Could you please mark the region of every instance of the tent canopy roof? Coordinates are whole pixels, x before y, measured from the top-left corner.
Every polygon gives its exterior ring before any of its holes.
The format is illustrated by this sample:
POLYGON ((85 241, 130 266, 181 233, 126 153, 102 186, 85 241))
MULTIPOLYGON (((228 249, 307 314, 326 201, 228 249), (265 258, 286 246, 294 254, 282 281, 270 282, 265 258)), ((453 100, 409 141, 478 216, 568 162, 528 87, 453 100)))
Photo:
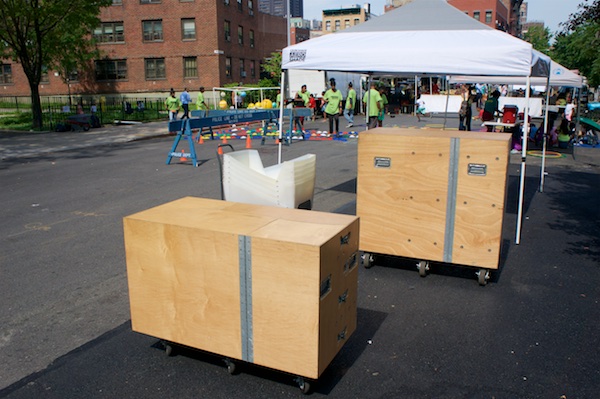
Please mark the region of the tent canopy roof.
POLYGON ((445 0, 424 0, 412 2, 385 13, 381 16, 375 17, 365 22, 339 32, 340 34, 345 33, 369 32, 410 31, 422 31, 473 30, 492 30, 494 29, 470 17, 454 7, 447 4, 445 0), (422 18, 425 14, 428 18, 422 18))
MULTIPOLYGON (((413 0, 413 2, 357 26, 286 47, 282 55, 282 68, 372 73, 378 75, 410 74, 524 76, 532 75, 532 65, 536 65, 530 44, 501 31, 487 27, 450 5, 444 0, 413 0)), ((544 77, 544 65, 548 69, 549 59, 542 59, 536 64, 542 68, 534 74, 544 77)))

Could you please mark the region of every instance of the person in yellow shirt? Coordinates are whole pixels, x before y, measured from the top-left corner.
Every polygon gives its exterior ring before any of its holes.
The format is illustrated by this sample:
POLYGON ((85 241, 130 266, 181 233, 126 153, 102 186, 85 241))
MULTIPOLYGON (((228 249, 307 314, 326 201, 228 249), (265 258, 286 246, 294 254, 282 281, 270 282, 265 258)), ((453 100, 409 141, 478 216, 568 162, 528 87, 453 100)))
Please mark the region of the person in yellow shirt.
POLYGON ((381 96, 379 92, 376 88, 376 83, 372 82, 370 86, 370 90, 366 92, 363 97, 363 102, 367 108, 368 118, 368 128, 371 129, 377 127, 378 123, 378 119, 379 113, 383 108, 383 104, 381 96))
POLYGON ((336 89, 336 83, 334 79, 330 79, 330 89, 325 92, 324 99, 326 102, 325 113, 329 121, 329 134, 331 135, 339 133, 339 116, 342 112, 342 101, 343 97, 340 91, 336 89), (335 130, 333 129, 335 122, 335 130))
POLYGON ((205 89, 204 87, 200 87, 199 90, 197 97, 196 105, 198 110, 208 110, 208 107, 205 101, 204 94, 205 89))
POLYGON ((176 121, 180 106, 179 98, 178 100, 175 95, 175 90, 171 89, 169 97, 165 100, 165 105, 168 111, 169 115, 169 121, 176 121))

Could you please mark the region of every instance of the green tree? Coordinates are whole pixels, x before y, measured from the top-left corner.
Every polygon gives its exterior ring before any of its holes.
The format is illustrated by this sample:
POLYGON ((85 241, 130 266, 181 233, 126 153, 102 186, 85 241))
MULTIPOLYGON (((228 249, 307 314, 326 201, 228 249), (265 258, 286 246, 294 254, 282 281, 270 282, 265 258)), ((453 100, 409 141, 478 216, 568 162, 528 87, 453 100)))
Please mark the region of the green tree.
POLYGON ((96 55, 94 43, 90 36, 92 29, 99 25, 100 8, 111 5, 112 0, 0 0, 0 39, 3 43, 0 56, 20 63, 27 78, 31 94, 33 121, 33 129, 42 128, 42 113, 39 88, 43 70, 52 69, 60 72, 66 80, 66 73, 72 72, 74 68, 82 67, 91 58, 96 55))
POLYGON ((545 54, 549 54, 549 42, 551 38, 551 34, 549 28, 541 26, 531 26, 525 34, 524 39, 528 42, 532 44, 533 48, 545 54))
POLYGON ((264 63, 263 61, 262 67, 263 71, 269 76, 271 81, 272 81, 271 86, 279 86, 281 77, 282 54, 279 52, 273 52, 270 57, 265 58, 264 63))
POLYGON ((592 86, 596 86, 600 85, 600 0, 594 0, 591 4, 586 2, 579 5, 579 10, 576 14, 571 14, 566 22, 561 25, 563 29, 556 37, 555 43, 550 55, 558 62, 572 69, 578 69, 583 76, 587 77, 588 81, 592 86))

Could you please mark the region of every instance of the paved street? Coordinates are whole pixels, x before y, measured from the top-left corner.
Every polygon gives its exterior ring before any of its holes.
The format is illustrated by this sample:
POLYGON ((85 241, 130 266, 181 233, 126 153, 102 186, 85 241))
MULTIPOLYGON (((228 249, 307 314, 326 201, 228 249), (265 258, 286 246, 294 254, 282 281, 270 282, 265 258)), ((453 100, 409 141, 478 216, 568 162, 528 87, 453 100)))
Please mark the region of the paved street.
MULTIPOLYGON (((0 398, 289 398, 302 396, 291 376, 246 364, 239 375, 230 376, 219 356, 193 351, 167 358, 157 339, 132 332, 130 327, 122 226, 122 217, 184 196, 221 198, 215 140, 196 146, 201 164, 198 168, 174 160, 170 166, 164 163, 174 138, 166 136, 166 122, 134 126, 106 127, 88 132, 0 135, 0 297, 0 398)), ((599 330, 600 324, 600 206, 600 167, 576 162, 568 152, 564 157, 547 160, 548 172, 544 193, 538 192, 540 158, 528 157, 525 214, 521 245, 514 244, 520 154, 512 155, 501 267, 487 287, 478 287, 473 269, 434 264, 429 276, 420 279, 412 260, 381 257, 374 268, 359 270, 358 329, 316 385, 313 397, 348 398, 595 398, 600 388, 599 330)), ((354 214, 357 140, 341 141, 306 141, 283 147, 284 160, 308 153, 318 155, 314 210, 354 214)), ((409 115, 386 118, 386 126, 440 126, 444 119, 435 117, 419 123, 409 115)), ((277 161, 277 147, 272 141, 262 146, 254 142, 266 166, 277 161)), ((325 130, 323 121, 307 122, 309 129, 325 130)), ((246 144, 239 140, 230 142, 239 150, 246 144)), ((447 125, 456 129, 455 117, 447 125)))

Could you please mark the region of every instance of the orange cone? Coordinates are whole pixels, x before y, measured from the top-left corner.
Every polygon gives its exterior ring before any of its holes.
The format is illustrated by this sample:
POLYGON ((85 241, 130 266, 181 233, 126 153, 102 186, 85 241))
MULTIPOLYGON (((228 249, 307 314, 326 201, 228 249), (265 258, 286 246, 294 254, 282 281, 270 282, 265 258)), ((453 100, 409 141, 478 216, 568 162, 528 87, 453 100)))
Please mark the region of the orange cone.
POLYGON ((186 162, 187 160, 188 159, 184 156, 185 152, 184 148, 182 148, 180 160, 180 162, 186 162))
POLYGON ((222 144, 227 144, 227 139, 225 135, 223 135, 222 138, 222 144))
POLYGON ((219 154, 217 155, 223 155, 223 151, 221 146, 219 146, 218 149, 217 153, 219 154))
POLYGON ((198 143, 200 144, 204 144, 204 141, 203 136, 204 135, 200 134, 199 135, 198 143))
POLYGON ((251 138, 250 134, 247 134, 246 140, 246 144, 245 148, 247 149, 251 149, 252 147, 251 138))

